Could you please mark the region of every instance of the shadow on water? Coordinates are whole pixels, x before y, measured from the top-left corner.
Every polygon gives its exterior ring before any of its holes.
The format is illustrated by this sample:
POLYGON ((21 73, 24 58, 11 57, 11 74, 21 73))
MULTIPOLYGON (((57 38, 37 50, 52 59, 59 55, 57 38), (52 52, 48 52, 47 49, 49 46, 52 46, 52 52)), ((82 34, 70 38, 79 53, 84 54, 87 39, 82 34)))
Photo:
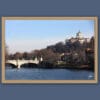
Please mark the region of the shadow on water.
POLYGON ((13 64, 9 63, 4 64, 6 65, 6 68, 17 68, 17 66, 13 64))
POLYGON ((21 68, 38 68, 38 65, 33 63, 28 63, 27 64, 23 64, 22 63, 21 68))

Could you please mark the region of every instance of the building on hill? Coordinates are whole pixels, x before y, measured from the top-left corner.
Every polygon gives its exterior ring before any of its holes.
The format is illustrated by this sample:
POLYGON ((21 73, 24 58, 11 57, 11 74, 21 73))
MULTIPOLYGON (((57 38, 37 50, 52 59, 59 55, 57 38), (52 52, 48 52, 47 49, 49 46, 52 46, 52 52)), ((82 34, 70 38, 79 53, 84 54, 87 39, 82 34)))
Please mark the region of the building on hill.
POLYGON ((80 32, 76 33, 76 37, 72 37, 68 40, 72 43, 77 42, 77 41, 81 43, 79 44, 83 44, 85 42, 90 42, 90 38, 85 38, 81 32, 79 31, 80 32))

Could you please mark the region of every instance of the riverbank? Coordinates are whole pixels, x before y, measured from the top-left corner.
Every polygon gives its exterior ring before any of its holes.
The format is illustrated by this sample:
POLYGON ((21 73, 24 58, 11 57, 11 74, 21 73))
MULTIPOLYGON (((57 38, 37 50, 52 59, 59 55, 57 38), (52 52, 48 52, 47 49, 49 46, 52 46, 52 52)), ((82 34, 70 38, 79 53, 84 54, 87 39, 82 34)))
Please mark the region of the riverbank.
POLYGON ((82 70, 90 70, 94 71, 94 66, 93 65, 83 64, 73 64, 64 62, 56 63, 49 63, 45 62, 47 63, 40 63, 38 66, 38 67, 43 68, 51 69, 55 68, 60 69, 69 69, 82 70))
MULTIPOLYGON (((46 64, 40 63, 42 64, 26 64, 20 67, 23 68, 37 68, 41 69, 39 68, 44 69, 65 69, 78 70, 87 70, 94 71, 93 67, 90 66, 85 64, 84 65, 70 64, 63 64, 65 63, 61 64, 57 64, 47 63, 46 64)), ((17 66, 10 66, 11 68, 17 68, 17 66)), ((9 67, 9 66, 8 66, 8 67, 9 67)))
POLYGON ((42 65, 40 66, 39 64, 38 68, 49 69, 65 69, 78 70, 87 70, 94 71, 94 69, 88 65, 76 65, 78 66, 74 65, 70 65, 72 66, 68 65, 62 65, 58 66, 60 65, 52 66, 46 66, 42 65))

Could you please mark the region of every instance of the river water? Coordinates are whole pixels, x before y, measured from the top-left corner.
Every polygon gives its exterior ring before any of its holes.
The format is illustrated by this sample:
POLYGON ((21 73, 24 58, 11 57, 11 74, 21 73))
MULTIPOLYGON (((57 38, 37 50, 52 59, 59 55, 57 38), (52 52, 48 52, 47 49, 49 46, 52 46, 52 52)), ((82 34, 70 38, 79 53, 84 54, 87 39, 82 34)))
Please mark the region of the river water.
POLYGON ((47 69, 31 68, 23 68, 19 69, 15 68, 15 69, 10 68, 6 68, 5 72, 6 70, 5 76, 6 80, 90 80, 94 79, 94 73, 92 71, 78 70, 61 69, 47 69))

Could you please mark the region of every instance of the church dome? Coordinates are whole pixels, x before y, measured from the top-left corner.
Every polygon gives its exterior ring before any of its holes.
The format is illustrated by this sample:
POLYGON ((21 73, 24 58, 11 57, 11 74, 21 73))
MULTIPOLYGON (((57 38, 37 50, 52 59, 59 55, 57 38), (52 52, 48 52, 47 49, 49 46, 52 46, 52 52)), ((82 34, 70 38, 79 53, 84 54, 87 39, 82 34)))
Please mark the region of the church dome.
POLYGON ((81 32, 80 31, 76 34, 76 38, 81 39, 83 38, 83 36, 81 32))

